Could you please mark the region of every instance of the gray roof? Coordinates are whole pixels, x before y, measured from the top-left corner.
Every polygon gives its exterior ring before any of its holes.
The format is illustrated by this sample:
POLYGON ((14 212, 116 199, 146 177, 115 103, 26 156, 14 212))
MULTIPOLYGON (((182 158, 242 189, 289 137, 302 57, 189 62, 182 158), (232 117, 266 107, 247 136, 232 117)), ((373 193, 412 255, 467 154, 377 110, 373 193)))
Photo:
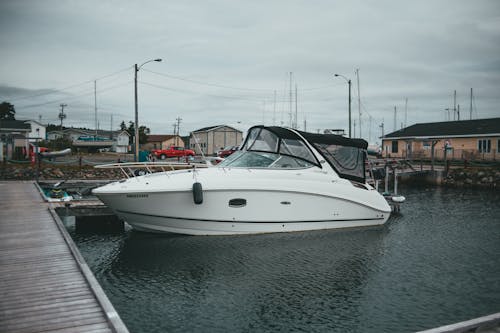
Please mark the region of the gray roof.
POLYGON ((25 130, 29 131, 31 130, 31 126, 29 123, 25 123, 25 121, 15 120, 0 120, 0 128, 6 130, 25 130))
POLYGON ((485 135, 494 134, 500 134, 500 118, 490 118, 488 119, 465 120, 457 121, 452 121, 429 123, 422 123, 413 125, 388 134, 381 138, 407 138, 422 137, 463 136, 485 135))
POLYGON ((214 125, 216 126, 211 126, 198 129, 199 130, 192 131, 193 133, 196 132, 208 132, 217 129, 217 128, 226 127, 233 129, 235 131, 240 132, 242 132, 230 126, 226 125, 214 125))

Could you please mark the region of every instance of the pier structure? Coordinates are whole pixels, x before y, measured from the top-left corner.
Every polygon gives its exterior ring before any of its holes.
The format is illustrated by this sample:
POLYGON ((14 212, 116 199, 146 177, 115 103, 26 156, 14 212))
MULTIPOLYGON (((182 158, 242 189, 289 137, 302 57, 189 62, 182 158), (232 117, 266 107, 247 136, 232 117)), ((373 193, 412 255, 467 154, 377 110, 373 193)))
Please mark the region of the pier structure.
POLYGON ((2 181, 0 187, 0 332, 109 332, 128 333, 127 329, 90 270, 54 210, 43 201, 33 182, 8 182, 2 181))

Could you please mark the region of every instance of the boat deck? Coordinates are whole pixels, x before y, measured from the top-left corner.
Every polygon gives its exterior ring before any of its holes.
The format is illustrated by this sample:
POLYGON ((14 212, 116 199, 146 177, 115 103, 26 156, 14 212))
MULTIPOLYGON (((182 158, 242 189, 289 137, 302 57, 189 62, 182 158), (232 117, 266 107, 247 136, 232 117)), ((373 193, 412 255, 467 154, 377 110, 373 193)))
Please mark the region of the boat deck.
POLYGON ((42 199, 33 182, 0 182, 0 332, 128 332, 128 331, 92 274, 58 217, 42 199))

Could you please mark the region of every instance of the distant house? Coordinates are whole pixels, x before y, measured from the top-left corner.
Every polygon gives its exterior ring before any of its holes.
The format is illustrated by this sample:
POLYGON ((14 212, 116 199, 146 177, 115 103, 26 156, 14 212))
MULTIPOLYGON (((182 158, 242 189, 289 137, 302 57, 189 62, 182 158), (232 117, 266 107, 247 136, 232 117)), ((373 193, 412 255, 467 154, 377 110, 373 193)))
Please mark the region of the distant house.
POLYGON ((459 159, 472 160, 476 159, 489 160, 498 160, 500 156, 500 118, 491 118, 487 119, 467 120, 416 124, 388 134, 382 137, 383 157, 396 157, 413 159, 418 158, 431 158, 433 154, 436 159, 459 159))
POLYGON ((29 156, 29 142, 28 140, 31 129, 31 125, 25 121, 15 120, 0 120, 0 160, 6 159, 23 159, 29 156))
POLYGON ((196 154, 201 154, 202 150, 205 155, 214 155, 217 151, 229 146, 236 146, 240 144, 242 140, 242 132, 232 127, 225 125, 219 125, 202 128, 190 133, 190 148, 195 151, 196 154))
POLYGON ((113 137, 114 141, 112 148, 112 151, 119 153, 128 153, 129 149, 129 140, 130 134, 126 131, 120 131, 113 137))
POLYGON ((185 147, 184 143, 181 137, 176 135, 148 135, 146 144, 141 145, 141 149, 145 150, 160 149, 165 149, 174 146, 185 147))
POLYGON ((32 120, 28 120, 24 123, 29 123, 31 127, 31 130, 28 136, 29 141, 31 142, 35 142, 43 140, 47 139, 46 138, 46 126, 37 121, 32 120))
POLYGON ((81 151, 94 152, 100 149, 108 149, 115 152, 122 153, 127 153, 129 149, 129 136, 128 132, 124 131, 88 130, 76 128, 67 128, 63 130, 53 131, 47 133, 47 140, 54 140, 63 137, 67 138, 72 141, 72 146, 81 151))

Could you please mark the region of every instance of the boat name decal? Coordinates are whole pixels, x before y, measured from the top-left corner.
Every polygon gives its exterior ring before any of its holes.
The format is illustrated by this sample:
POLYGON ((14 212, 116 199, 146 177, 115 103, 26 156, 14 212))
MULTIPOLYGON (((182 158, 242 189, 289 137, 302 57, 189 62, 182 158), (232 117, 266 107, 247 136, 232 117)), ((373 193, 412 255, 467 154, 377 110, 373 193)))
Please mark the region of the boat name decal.
POLYGON ((127 194, 126 197, 129 198, 148 198, 148 194, 127 194))

